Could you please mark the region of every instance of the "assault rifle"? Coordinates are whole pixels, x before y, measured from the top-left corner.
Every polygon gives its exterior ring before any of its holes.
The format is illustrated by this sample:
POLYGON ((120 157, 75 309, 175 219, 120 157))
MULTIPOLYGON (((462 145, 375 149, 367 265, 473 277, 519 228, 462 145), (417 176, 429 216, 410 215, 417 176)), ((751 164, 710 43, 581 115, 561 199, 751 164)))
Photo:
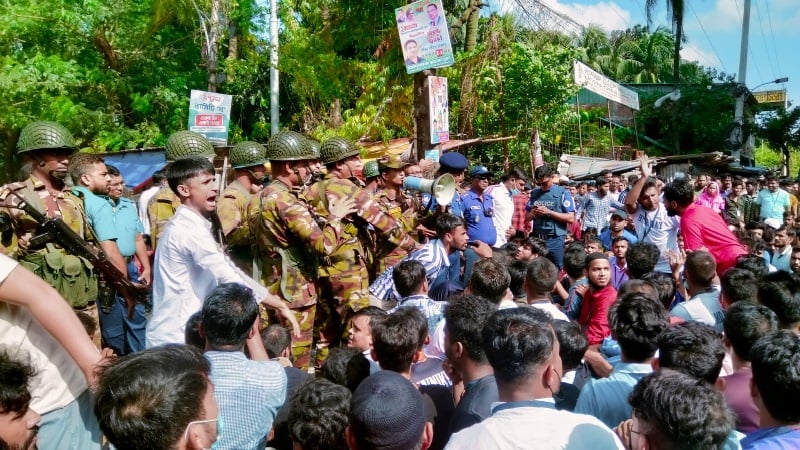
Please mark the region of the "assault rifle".
MULTIPOLYGON (((129 317, 133 316, 133 309, 136 303, 146 304, 148 290, 146 286, 131 282, 108 258, 104 251, 88 243, 59 218, 49 218, 32 206, 19 194, 13 192, 9 194, 17 197, 20 203, 14 207, 22 210, 39 224, 38 233, 29 240, 29 247, 38 248, 51 241, 55 241, 71 254, 86 259, 100 272, 99 283, 99 289, 106 285, 121 295, 127 300, 129 317)), ((102 288, 97 290, 102 293, 102 288)))

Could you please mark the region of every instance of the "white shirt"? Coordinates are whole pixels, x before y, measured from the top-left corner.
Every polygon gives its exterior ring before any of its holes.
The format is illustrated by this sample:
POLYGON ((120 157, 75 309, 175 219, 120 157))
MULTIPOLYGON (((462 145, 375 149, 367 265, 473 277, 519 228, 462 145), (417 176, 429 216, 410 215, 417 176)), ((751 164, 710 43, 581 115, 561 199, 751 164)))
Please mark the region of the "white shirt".
POLYGON ((154 185, 141 193, 138 202, 138 213, 144 229, 143 234, 151 235, 151 228, 148 213, 148 205, 151 199, 161 187, 160 185, 154 185))
POLYGON ((653 244, 657 246, 661 253, 661 257, 655 267, 655 271, 669 274, 671 271, 668 258, 665 253, 668 251, 674 251, 678 249, 677 239, 677 235, 680 229, 680 220, 678 215, 670 217, 660 201, 656 211, 647 211, 639 204, 636 211, 632 216, 635 225, 637 237, 639 241, 653 244))
POLYGON ((517 407, 498 411, 484 421, 453 434, 445 449, 449 450, 468 449, 497 450, 536 449, 540 450, 561 449, 580 450, 585 449, 590 450, 625 449, 614 432, 597 419, 591 416, 541 407, 517 407))
POLYGON ((561 320, 569 322, 569 319, 563 311, 559 309, 556 305, 551 302, 543 302, 539 303, 534 303, 529 305, 532 307, 537 308, 542 310, 546 312, 551 316, 553 320, 561 320))
MULTIPOLYGON (((29 363, 34 369, 35 375, 29 388, 32 396, 30 407, 39 414, 45 414, 64 407, 71 403, 87 389, 85 378, 79 367, 60 343, 47 332, 34 317, 27 308, 0 301, 0 346, 9 352, 9 356, 29 363)), ((3 282, 18 265, 18 262, 0 253, 0 282, 3 282)))
POLYGON ((507 241, 505 233, 511 226, 514 209, 512 194, 504 184, 500 184, 489 186, 486 192, 493 196, 494 202, 494 211, 492 219, 496 230, 496 234, 497 238, 494 247, 498 248, 503 246, 507 241))
POLYGON ((255 296, 259 301, 267 296, 267 290, 236 267, 224 253, 212 236, 212 223, 193 210, 182 205, 177 210, 164 229, 156 251, 153 273, 153 313, 147 324, 146 333, 146 344, 148 348, 168 343, 183 343, 185 325, 190 316, 201 309, 205 298, 219 283, 234 282, 243 284, 252 289, 255 296))

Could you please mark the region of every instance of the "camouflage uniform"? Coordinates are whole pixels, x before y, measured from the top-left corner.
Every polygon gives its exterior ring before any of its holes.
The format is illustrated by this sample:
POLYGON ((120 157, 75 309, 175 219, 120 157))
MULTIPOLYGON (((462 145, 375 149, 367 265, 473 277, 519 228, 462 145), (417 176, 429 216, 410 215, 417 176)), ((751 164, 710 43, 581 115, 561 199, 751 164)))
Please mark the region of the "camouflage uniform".
MULTIPOLYGON (((383 210, 393 217, 406 233, 413 237, 419 222, 418 214, 419 206, 416 197, 409 195, 404 192, 397 198, 392 199, 389 192, 385 189, 380 189, 375 196, 375 200, 383 210)), ((382 274, 388 267, 392 267, 401 261, 408 253, 408 251, 389 242, 378 235, 377 244, 377 248, 375 260, 376 264, 376 274, 382 274)))
MULTIPOLYGON (((327 206, 330 198, 333 201, 350 198, 355 199, 358 210, 346 220, 343 229, 343 239, 334 251, 322 259, 319 272, 320 276, 319 285, 322 299, 333 303, 325 307, 326 317, 318 317, 318 323, 322 324, 319 332, 335 343, 347 331, 349 320, 354 312, 368 306, 368 285, 369 281, 366 257, 367 248, 371 245, 367 229, 369 224, 390 243, 409 251, 415 248, 416 243, 397 223, 390 215, 382 211, 367 192, 350 180, 339 178, 337 174, 328 173, 324 179, 311 186, 305 196, 319 217, 326 217, 328 213, 327 206)), ((330 163, 324 159, 327 141, 323 145, 323 162, 330 163)), ((332 161, 344 159, 344 157, 332 161)))
POLYGON ((248 275, 252 276, 252 254, 248 218, 248 210, 252 197, 248 189, 238 181, 234 181, 226 187, 219 199, 217 206, 217 214, 220 220, 222 231, 225 236, 230 256, 233 262, 248 275))
POLYGON ((151 237, 152 247, 156 248, 157 242, 162 232, 180 204, 180 200, 177 195, 173 192, 169 186, 163 186, 157 191, 149 201, 147 209, 148 216, 151 226, 151 237))
MULTIPOLYGON (((309 206, 299 196, 299 188, 292 188, 280 180, 274 180, 256 195, 252 196, 248 209, 248 219, 251 238, 256 255, 256 270, 259 281, 273 293, 286 301, 294 312, 301 329, 302 337, 293 339, 292 348, 294 365, 306 370, 310 364, 318 297, 314 282, 318 274, 318 257, 332 252, 341 236, 341 224, 338 220, 326 221, 320 226, 311 214, 309 206)), ((271 161, 306 161, 317 157, 304 138, 298 134, 287 130, 276 134, 269 140, 267 154, 271 161)), ((318 342, 316 346, 325 346, 325 342, 318 342)))

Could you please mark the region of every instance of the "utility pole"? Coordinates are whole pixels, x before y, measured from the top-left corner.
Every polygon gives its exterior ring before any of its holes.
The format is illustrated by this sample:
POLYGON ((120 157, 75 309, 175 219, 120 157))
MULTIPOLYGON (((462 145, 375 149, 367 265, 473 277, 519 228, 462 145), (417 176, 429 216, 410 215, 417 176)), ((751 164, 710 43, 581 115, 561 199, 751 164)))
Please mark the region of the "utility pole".
POLYGON ((270 113, 271 135, 276 134, 279 130, 279 83, 278 60, 279 37, 278 28, 278 11, 277 0, 270 0, 270 94, 270 113))
POLYGON ((748 150, 750 138, 744 134, 744 104, 749 92, 746 86, 747 57, 748 47, 751 0, 744 0, 744 6, 739 68, 738 79, 736 93, 737 94, 735 108, 734 127, 729 141, 733 144, 731 155, 738 164, 741 160, 742 156, 752 159, 752 154, 748 150))

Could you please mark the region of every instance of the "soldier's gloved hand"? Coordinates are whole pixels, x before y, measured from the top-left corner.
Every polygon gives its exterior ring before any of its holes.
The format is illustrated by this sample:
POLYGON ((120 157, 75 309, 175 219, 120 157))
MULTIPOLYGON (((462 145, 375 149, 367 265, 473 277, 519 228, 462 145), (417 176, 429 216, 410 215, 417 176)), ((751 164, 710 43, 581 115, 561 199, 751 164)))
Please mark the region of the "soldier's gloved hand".
POLYGON ((342 219, 348 215, 356 212, 357 208, 355 199, 351 198, 341 199, 334 199, 329 197, 328 202, 329 208, 329 212, 332 218, 338 219, 342 219))

